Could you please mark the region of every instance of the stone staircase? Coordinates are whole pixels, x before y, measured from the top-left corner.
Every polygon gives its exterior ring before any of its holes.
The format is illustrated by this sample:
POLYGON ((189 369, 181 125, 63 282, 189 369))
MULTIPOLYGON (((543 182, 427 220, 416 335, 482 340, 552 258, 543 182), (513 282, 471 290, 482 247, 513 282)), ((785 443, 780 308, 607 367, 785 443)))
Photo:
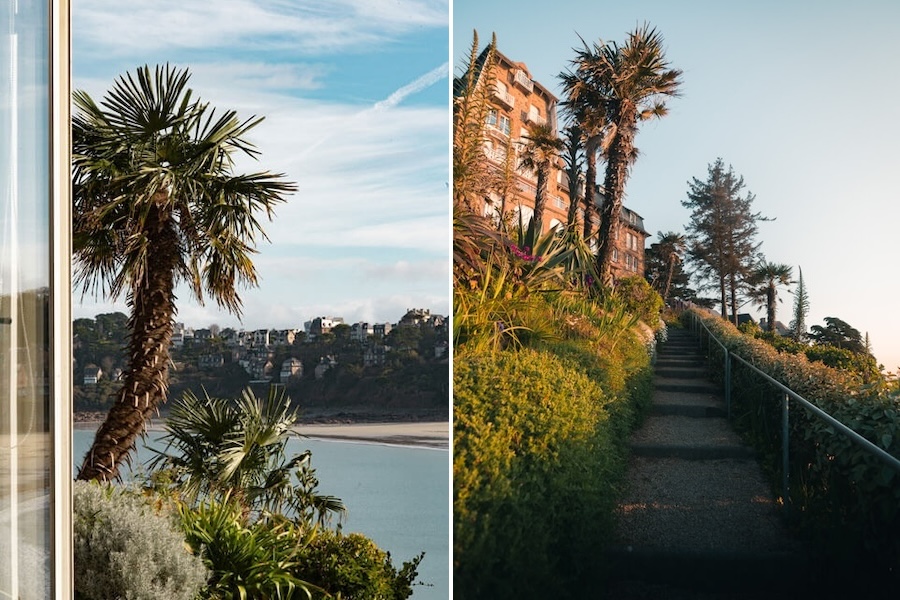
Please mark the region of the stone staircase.
POLYGON ((607 554, 611 587, 605 597, 626 600, 642 598, 684 599, 691 598, 791 598, 807 582, 805 554, 801 546, 786 534, 773 495, 750 448, 744 444, 727 423, 721 389, 708 381, 705 360, 697 341, 685 330, 671 329, 668 341, 661 346, 655 368, 655 385, 652 412, 642 427, 632 435, 630 460, 624 493, 617 511, 618 520, 617 543, 607 554))

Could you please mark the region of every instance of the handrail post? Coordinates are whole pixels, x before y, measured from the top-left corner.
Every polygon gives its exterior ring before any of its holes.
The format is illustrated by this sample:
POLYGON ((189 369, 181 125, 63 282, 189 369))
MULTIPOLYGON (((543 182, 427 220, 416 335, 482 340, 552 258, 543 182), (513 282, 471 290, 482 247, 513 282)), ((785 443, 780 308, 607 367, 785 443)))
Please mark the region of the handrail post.
POLYGON ((785 392, 782 399, 782 459, 783 481, 783 498, 785 509, 788 510, 790 502, 789 479, 790 474, 789 469, 789 395, 785 392))
POLYGON ((729 351, 726 347, 724 351, 725 357, 724 359, 725 363, 725 392, 726 414, 729 421, 731 417, 731 389, 732 385, 731 378, 731 364, 729 351))

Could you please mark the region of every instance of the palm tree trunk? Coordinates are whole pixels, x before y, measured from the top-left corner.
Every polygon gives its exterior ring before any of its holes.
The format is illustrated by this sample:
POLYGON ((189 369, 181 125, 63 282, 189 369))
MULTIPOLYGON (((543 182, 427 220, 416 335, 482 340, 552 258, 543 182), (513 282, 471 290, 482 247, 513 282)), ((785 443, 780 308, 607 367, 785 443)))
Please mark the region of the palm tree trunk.
POLYGON ((773 332, 776 330, 775 324, 776 312, 775 301, 776 303, 776 291, 774 281, 772 281, 767 288, 766 293, 767 309, 768 327, 768 331, 773 332))
POLYGON ((542 231, 543 213, 544 213, 546 192, 547 188, 547 171, 550 166, 541 164, 537 170, 537 177, 534 210, 535 230, 539 236, 542 231))
POLYGON ((129 323, 132 333, 128 346, 129 365, 123 377, 123 385, 104 422, 98 430, 91 448, 86 455, 78 474, 79 480, 114 480, 119 478, 119 465, 134 447, 137 437, 143 433, 146 421, 157 412, 157 407, 166 399, 168 387, 168 369, 175 311, 173 288, 179 249, 178 239, 167 213, 154 206, 148 219, 148 229, 154 233, 149 247, 155 258, 147 262, 148 269, 143 279, 135 282, 130 300, 132 310, 129 323))
POLYGON ((675 261, 675 257, 673 253, 669 258, 668 270, 667 275, 663 296, 663 301, 666 302, 668 301, 674 269, 675 261))
POLYGON ((587 140, 585 147, 586 161, 586 173, 584 197, 584 212, 583 231, 584 239, 587 240, 592 236, 593 219, 595 212, 595 208, 594 195, 596 186, 597 168, 597 148, 596 135, 587 140))
POLYGON ((620 117, 617 122, 617 127, 608 151, 607 165, 604 185, 606 196, 601 217, 597 258, 598 271, 603 284, 609 286, 613 284, 612 271, 612 253, 614 244, 620 228, 620 214, 624 196, 624 190, 633 151, 636 117, 636 108, 630 104, 622 106, 620 117))

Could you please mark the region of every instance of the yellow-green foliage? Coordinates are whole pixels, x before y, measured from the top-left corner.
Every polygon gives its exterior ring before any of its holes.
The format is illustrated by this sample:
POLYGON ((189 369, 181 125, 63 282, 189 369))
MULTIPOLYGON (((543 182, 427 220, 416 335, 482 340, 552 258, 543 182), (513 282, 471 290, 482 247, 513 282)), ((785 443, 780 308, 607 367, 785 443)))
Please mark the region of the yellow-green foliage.
POLYGON ((571 309, 569 325, 560 326, 559 341, 546 340, 532 348, 501 352, 459 352, 454 359, 454 586, 470 598, 546 598, 549 589, 564 596, 578 588, 580 578, 596 572, 604 543, 608 541, 618 486, 624 469, 627 435, 650 396, 649 356, 645 346, 626 329, 615 336, 601 330, 605 319, 598 311, 582 310, 576 313, 574 304, 556 303, 557 311, 564 305, 571 309))
MULTIPOLYGON (((859 553, 896 573, 900 567, 900 474, 895 471, 798 405, 792 402, 790 417, 791 454, 791 513, 807 533, 829 543, 829 548, 850 554, 859 553)), ((781 352, 760 340, 740 333, 731 324, 708 314, 701 314, 702 321, 729 349, 889 453, 900 457, 900 403, 897 396, 883 392, 880 385, 867 385, 865 375, 854 371, 840 370, 809 360, 806 355, 781 352)), ((767 459, 776 486, 780 480, 780 411, 781 393, 749 369, 739 365, 733 367, 733 412, 737 423, 767 459)), ((722 370, 722 352, 714 342, 711 349, 713 367, 722 370)))
POLYGON ((620 297, 628 311, 650 326, 655 325, 659 320, 664 302, 660 294, 653 289, 643 277, 636 275, 620 279, 616 284, 615 294, 620 297))

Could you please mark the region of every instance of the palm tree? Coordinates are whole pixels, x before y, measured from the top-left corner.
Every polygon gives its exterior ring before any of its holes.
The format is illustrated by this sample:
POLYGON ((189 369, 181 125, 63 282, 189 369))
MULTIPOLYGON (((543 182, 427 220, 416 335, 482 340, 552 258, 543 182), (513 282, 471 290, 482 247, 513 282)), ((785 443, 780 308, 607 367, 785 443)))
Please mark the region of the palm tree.
MULTIPOLYGON (((625 187, 630 168, 638 155, 634 143, 639 124, 648 119, 665 116, 668 112, 664 98, 678 96, 682 71, 669 68, 669 63, 665 60, 662 35, 646 23, 629 34, 627 42, 622 46, 612 43, 595 43, 590 47, 585 42, 583 50, 578 50, 572 63, 576 70, 562 76, 569 104, 578 107, 591 124, 590 130, 600 137, 600 147, 606 156, 606 169, 603 187, 605 197, 601 211, 598 256, 598 270, 605 284, 612 282, 611 265, 612 243, 618 232, 625 187)), ((594 185, 589 176, 587 185, 594 185)))
POLYGON ((564 147, 564 143, 557 135, 552 126, 548 123, 530 125, 527 134, 522 138, 526 141, 520 160, 520 167, 536 172, 537 177, 533 219, 536 224, 536 231, 540 233, 545 204, 550 168, 557 160, 564 147))
POLYGON ((292 437, 300 437, 293 430, 297 417, 296 411, 291 409, 290 399, 272 386, 266 401, 256 398, 251 389, 246 389, 238 400, 206 396, 202 399, 187 391, 175 404, 166 422, 166 435, 161 439, 167 446, 149 463, 152 470, 162 469, 168 473, 172 486, 182 498, 193 504, 201 500, 236 501, 245 512, 283 514, 291 512, 309 523, 326 523, 332 514, 342 515, 346 509, 336 497, 319 495, 316 491, 317 481, 308 450, 288 459, 286 453, 287 442, 292 437), (293 484, 295 475, 300 485, 293 484))
POLYGON ((753 295, 759 300, 764 301, 767 311, 767 327, 770 332, 775 332, 776 314, 777 285, 791 285, 792 267, 785 264, 779 264, 762 261, 754 270, 751 275, 751 280, 760 286, 753 295))
POLYGON ((115 300, 124 295, 130 308, 128 360, 122 386, 79 471, 79 479, 117 479, 119 464, 132 448, 146 421, 166 399, 170 343, 176 314, 174 287, 183 281, 199 303, 204 301, 204 292, 229 311, 240 316, 241 302, 236 286, 257 284, 257 274, 251 259, 257 238, 266 239, 257 215, 262 212, 271 220, 274 206, 297 188, 280 175, 267 172, 233 175, 232 155, 239 152, 254 158, 260 153, 244 137, 262 118, 240 121, 233 110, 219 114, 195 97, 187 85, 190 73, 165 65, 152 71, 147 65, 118 79, 99 107, 84 90, 74 92, 75 115, 73 119, 73 246, 78 280, 86 294, 89 290, 115 300))
POLYGON ((662 295, 664 301, 668 301, 672 281, 676 265, 682 262, 684 254, 686 250, 686 241, 684 235, 673 232, 668 232, 664 234, 660 234, 660 239, 657 243, 660 256, 665 258, 667 266, 666 273, 667 273, 662 295))

